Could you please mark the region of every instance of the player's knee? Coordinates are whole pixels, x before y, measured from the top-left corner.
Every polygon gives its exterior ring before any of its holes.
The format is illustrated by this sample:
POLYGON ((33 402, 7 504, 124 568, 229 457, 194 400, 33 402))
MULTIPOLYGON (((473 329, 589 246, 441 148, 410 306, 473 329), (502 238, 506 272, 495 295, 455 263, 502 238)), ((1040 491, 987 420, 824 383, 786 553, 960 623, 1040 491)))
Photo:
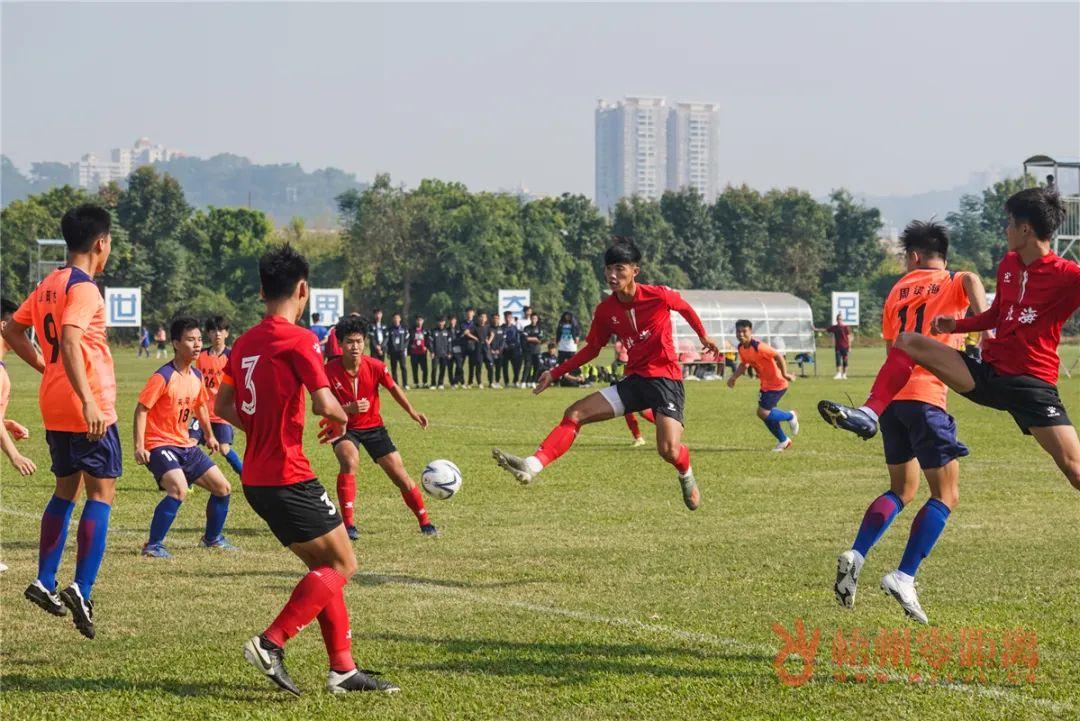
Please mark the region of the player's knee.
POLYGON ((756 408, 756 414, 759 419, 764 420, 770 415, 770 411, 760 407, 756 408))
POLYGON ((957 507, 959 500, 959 493, 958 488, 954 488, 950 489, 943 489, 932 495, 932 497, 938 500, 945 505, 951 510, 953 510, 957 507))
POLYGON ((183 484, 175 484, 167 487, 166 490, 167 495, 181 502, 186 501, 187 489, 183 484))
POLYGON ((666 461, 670 463, 674 463, 677 461, 679 453, 679 444, 674 443, 667 441, 662 441, 658 444, 657 448, 659 455, 666 461))
POLYGON ((231 485, 228 480, 223 478, 218 481, 211 490, 211 493, 216 496, 221 497, 229 496, 231 493, 231 485))
POLYGON ((333 565, 335 571, 336 571, 346 578, 350 578, 358 571, 358 564, 354 555, 351 552, 346 554, 341 558, 336 561, 333 565))
POLYGON ((579 425, 583 422, 584 415, 578 407, 576 403, 565 410, 563 417, 564 421, 569 421, 579 425))
POLYGON ((909 332, 902 332, 898 335, 893 347, 908 352, 925 339, 920 333, 909 332))

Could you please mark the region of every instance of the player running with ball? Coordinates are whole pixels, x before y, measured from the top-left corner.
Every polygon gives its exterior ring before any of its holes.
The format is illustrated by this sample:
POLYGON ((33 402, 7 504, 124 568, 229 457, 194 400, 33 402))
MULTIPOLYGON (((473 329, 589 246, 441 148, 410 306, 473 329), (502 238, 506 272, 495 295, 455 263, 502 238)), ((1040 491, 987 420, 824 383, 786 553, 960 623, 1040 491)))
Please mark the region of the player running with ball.
POLYGON ((605 278, 612 293, 597 305, 584 347, 568 360, 540 376, 533 394, 539 394, 565 374, 594 359, 615 334, 628 350, 628 361, 623 378, 616 384, 579 400, 566 409, 562 420, 542 442, 534 455, 522 458, 494 448, 493 459, 523 484, 531 483, 539 473, 568 450, 584 424, 602 421, 647 409, 655 413, 657 449, 663 459, 676 467, 685 505, 692 511, 699 506, 701 498, 691 466, 688 448, 682 444, 684 399, 682 373, 672 339, 671 310, 679 312, 698 335, 704 349, 719 354, 717 343, 708 336, 696 312, 677 292, 666 287, 641 284, 636 279, 640 271, 641 252, 628 239, 617 239, 605 253, 605 278))

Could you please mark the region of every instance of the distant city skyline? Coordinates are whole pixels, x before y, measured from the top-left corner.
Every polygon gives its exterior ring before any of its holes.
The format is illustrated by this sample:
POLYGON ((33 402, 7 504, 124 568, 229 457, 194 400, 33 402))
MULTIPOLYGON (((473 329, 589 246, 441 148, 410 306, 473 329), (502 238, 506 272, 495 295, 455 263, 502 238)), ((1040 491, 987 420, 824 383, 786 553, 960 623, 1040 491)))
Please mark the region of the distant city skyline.
POLYGON ((260 164, 300 162, 306 170, 334 166, 368 181, 379 171, 411 186, 426 176, 460 181, 477 191, 523 186, 538 194, 574 192, 594 197, 594 112, 597 99, 643 94, 719 103, 721 128, 719 184, 804 188, 818 197, 839 186, 866 195, 904 195, 963 186, 970 174, 1001 166, 1018 175, 1024 158, 1037 153, 1080 156, 1080 74, 1074 46, 1080 11, 1078 4, 719 4, 715 5, 409 4, 90 4, 4 3, 1 7, 0 150, 24 170, 34 161, 76 162, 85 154, 123 146, 142 135, 200 157, 233 152, 260 164))

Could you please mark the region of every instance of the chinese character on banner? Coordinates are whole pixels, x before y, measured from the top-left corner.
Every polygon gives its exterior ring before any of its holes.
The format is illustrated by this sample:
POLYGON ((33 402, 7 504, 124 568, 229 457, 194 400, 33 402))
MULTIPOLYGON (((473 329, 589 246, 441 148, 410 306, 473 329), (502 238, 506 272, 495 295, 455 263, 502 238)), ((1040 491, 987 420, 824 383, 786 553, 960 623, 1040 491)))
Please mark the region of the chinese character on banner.
POLYGON ((127 327, 138 328, 142 325, 141 310, 141 288, 106 288, 104 295, 106 314, 106 326, 111 327, 127 327))
POLYGON ((329 326, 336 324, 344 312, 344 303, 343 288, 326 289, 312 288, 309 313, 318 313, 320 317, 320 325, 329 326))
POLYGON ((853 326, 859 326, 859 292, 832 292, 832 314, 830 317, 830 324, 839 314, 845 324, 853 326))
POLYGON ((531 289, 513 290, 500 289, 498 292, 498 310, 501 315, 510 310, 513 316, 520 318, 525 307, 531 305, 531 289))

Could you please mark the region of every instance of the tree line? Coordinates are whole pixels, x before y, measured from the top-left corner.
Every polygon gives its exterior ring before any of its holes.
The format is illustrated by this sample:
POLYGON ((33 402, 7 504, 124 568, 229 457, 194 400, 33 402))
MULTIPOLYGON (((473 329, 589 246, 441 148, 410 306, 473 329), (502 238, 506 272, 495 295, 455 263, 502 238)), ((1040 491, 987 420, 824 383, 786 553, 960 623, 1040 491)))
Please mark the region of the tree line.
MULTIPOLYGON (((149 166, 134 171, 124 188, 112 183, 93 193, 64 185, 13 202, 0 213, 0 279, 5 297, 22 298, 27 293, 36 261, 35 239, 59 237, 59 218, 72 205, 93 200, 114 214, 114 249, 103 284, 143 288, 145 323, 164 322, 179 313, 227 315, 239 330, 259 319, 257 259, 271 243, 289 240, 309 256, 313 286, 345 288, 347 308, 368 312, 375 307, 432 317, 474 307, 493 309, 499 288, 532 288, 533 306, 549 321, 567 309, 586 322, 602 291, 602 255, 612 235, 631 237, 644 253, 642 281, 680 288, 788 291, 810 302, 819 325, 829 320, 831 290, 857 290, 862 293, 863 333, 878 334, 882 299, 903 268, 880 242, 881 213, 855 201, 847 190, 836 190, 823 202, 796 188, 761 192, 745 186, 728 187, 710 204, 694 189, 666 193, 658 200, 623 198, 606 218, 585 195, 568 194, 526 202, 513 195, 470 191, 460 183, 429 179, 410 190, 381 174, 366 189, 349 189, 338 196, 339 231, 312 231, 298 218, 276 229, 266 213, 246 208, 193 208, 176 178, 149 166)), ((952 267, 977 270, 990 284, 1004 248, 1004 198, 1033 182, 1030 177, 1001 181, 978 196, 966 196, 959 209, 946 218, 953 235, 952 267)))

